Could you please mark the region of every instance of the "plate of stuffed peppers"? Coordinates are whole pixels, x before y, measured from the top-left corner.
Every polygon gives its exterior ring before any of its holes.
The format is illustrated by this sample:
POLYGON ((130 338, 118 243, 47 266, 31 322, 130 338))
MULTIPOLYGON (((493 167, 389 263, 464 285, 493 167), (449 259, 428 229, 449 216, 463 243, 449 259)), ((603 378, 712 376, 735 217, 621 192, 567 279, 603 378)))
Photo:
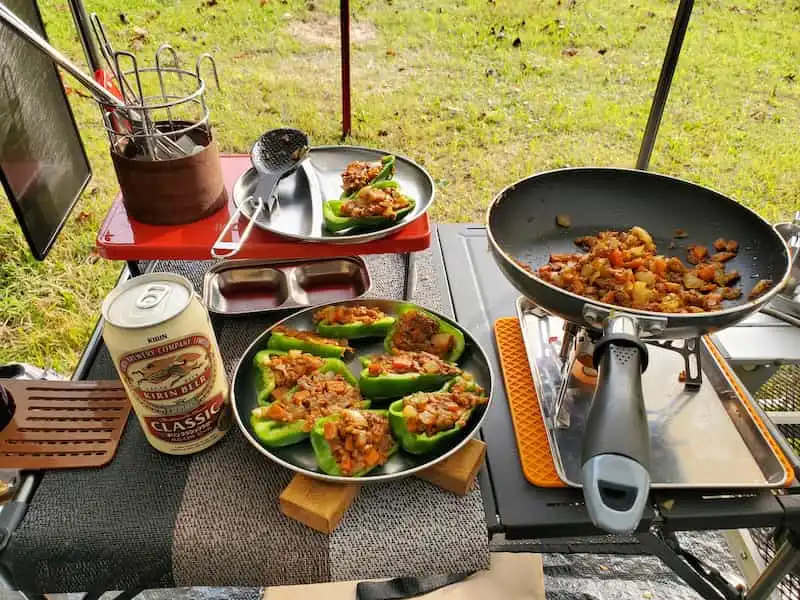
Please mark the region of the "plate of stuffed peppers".
MULTIPOLYGON (((407 158, 381 150, 352 146, 318 146, 310 149, 306 158, 295 172, 279 182, 274 202, 256 216, 255 226, 282 236, 303 241, 348 244, 369 242, 393 234, 427 212, 435 196, 434 182, 424 168, 407 158)), ((259 175, 255 169, 249 169, 238 179, 233 188, 234 201, 248 219, 252 218, 254 203, 250 201, 258 186, 259 175)))
POLYGON ((426 308, 395 300, 359 299, 307 308, 277 323, 260 335, 242 356, 232 380, 231 395, 238 426, 253 446, 278 464, 311 477, 332 481, 384 481, 408 476, 453 454, 475 435, 489 408, 492 389, 492 375, 486 355, 471 335, 453 321, 426 308))

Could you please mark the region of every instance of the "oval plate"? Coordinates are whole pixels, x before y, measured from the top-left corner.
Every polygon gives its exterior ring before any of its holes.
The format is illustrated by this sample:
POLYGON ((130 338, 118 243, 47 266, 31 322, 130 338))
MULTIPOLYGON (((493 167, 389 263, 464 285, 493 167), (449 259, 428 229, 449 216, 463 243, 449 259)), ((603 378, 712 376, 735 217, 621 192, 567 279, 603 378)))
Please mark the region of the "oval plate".
MULTIPOLYGON (((311 445, 308 440, 289 446, 278 448, 269 448, 261 444, 250 426, 250 416, 252 409, 258 406, 255 385, 257 371, 253 364, 254 354, 265 348, 272 328, 268 329, 255 340, 240 359, 234 374, 231 387, 231 399, 236 420, 241 430, 250 443, 260 452, 281 466, 314 478, 334 482, 361 482, 368 483, 392 480, 406 477, 437 463, 458 451, 478 430, 491 404, 492 392, 492 373, 485 353, 472 336, 455 322, 421 306, 426 311, 452 324, 464 333, 466 343, 465 350, 458 363, 461 368, 473 375, 477 383, 484 388, 489 398, 487 403, 476 408, 468 424, 453 442, 437 454, 421 456, 412 455, 400 450, 384 465, 375 469, 363 477, 356 478, 327 475, 318 469, 311 445)), ((383 352, 383 338, 372 338, 364 340, 354 340, 350 343, 356 351, 355 357, 347 364, 357 377, 361 369, 359 356, 383 352)), ((276 324, 303 330, 313 330, 312 314, 326 305, 321 305, 298 312, 276 324)), ((368 299, 332 303, 329 305, 364 305, 381 309, 388 314, 394 315, 397 305, 409 303, 392 300, 378 300, 368 299)), ((373 403, 372 408, 386 408, 391 401, 373 403)))
MULTIPOLYGON (((435 194, 433 181, 425 169, 411 160, 396 154, 396 166, 394 178, 400 185, 402 192, 416 201, 415 209, 399 222, 383 229, 336 234, 330 233, 323 226, 322 205, 325 200, 338 199, 341 193, 341 174, 351 161, 375 161, 390 153, 385 151, 355 146, 321 146, 310 148, 308 157, 293 174, 286 177, 278 184, 276 204, 271 213, 262 212, 254 221, 257 227, 284 237, 310 242, 319 242, 339 244, 354 244, 370 242, 391 235, 426 213, 433 201, 435 194)), ((245 201, 256 191, 259 174, 251 168, 239 177, 233 188, 233 200, 248 220, 252 217, 253 203, 245 201)))

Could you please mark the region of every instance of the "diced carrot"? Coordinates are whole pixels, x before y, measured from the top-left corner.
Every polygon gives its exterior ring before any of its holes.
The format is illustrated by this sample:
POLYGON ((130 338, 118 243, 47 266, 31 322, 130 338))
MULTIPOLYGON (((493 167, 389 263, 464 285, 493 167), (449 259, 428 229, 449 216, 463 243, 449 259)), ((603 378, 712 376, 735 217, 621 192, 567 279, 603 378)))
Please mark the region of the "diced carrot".
POLYGON ((699 278, 705 281, 711 281, 714 279, 717 269, 712 265, 703 265, 697 268, 696 273, 699 278))
POLYGON ((368 466, 372 466, 378 463, 380 457, 378 453, 373 446, 367 452, 365 457, 365 461, 368 466))
POLYGON ((623 265, 624 261, 622 252, 618 249, 613 249, 609 254, 608 258, 610 263, 612 267, 619 267, 623 265))

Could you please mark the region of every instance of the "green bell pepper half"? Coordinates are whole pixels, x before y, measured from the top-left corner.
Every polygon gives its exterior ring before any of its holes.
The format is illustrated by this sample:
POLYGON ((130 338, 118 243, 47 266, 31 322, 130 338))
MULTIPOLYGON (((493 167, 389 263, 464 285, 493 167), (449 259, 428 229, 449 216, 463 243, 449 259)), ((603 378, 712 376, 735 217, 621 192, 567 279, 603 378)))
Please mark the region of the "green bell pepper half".
POLYGON ((394 373, 375 376, 369 376, 368 366, 370 362, 370 357, 362 357, 361 362, 365 367, 360 374, 358 385, 363 395, 373 400, 382 400, 403 397, 416 392, 425 392, 438 390, 450 380, 458 376, 458 372, 449 375, 439 374, 407 373, 398 374, 394 373))
POLYGON ((394 224, 398 222, 410 213, 414 208, 416 204, 413 199, 408 198, 409 204, 406 208, 398 210, 394 218, 388 218, 380 216, 372 216, 355 218, 340 216, 340 210, 345 201, 339 200, 330 200, 323 203, 323 217, 325 226, 327 230, 334 233, 353 228, 364 229, 374 229, 394 224))
MULTIPOLYGON (((389 181, 393 177, 395 168, 396 158, 391 155, 385 155, 381 160, 382 166, 383 164, 381 171, 366 185, 373 185, 382 182, 389 181)), ((360 189, 350 193, 344 192, 340 195, 340 200, 346 200, 354 196, 360 189)))
MULTIPOLYGON (((305 419, 291 422, 278 421, 255 416, 251 413, 250 423, 256 436, 266 445, 272 447, 280 447, 294 444, 309 437, 309 433, 304 430, 305 419)), ((318 372, 333 372, 340 375, 350 384, 356 388, 358 382, 345 363, 337 359, 328 359, 318 372)), ((365 399, 361 404, 361 408, 369 408, 371 402, 365 399)), ((296 386, 288 393, 288 400, 296 390, 296 386)), ((273 403, 266 403, 262 405, 268 407, 273 403)))
MULTIPOLYGON (((270 368, 262 366, 262 362, 266 359, 276 356, 280 356, 288 354, 288 352, 279 350, 271 350, 267 349, 258 352, 255 356, 253 361, 258 373, 256 381, 257 397, 258 404, 263 406, 270 404, 270 396, 276 387, 274 374, 270 368)), ((340 359, 332 358, 326 358, 321 367, 316 371, 322 373, 332 371, 342 375, 349 383, 355 387, 358 383, 356 378, 345 364, 340 359)))
MULTIPOLYGON (((388 409, 389 419, 392 429, 402 448, 408 453, 417 455, 428 454, 438 451, 455 438, 464 426, 457 425, 450 429, 441 431, 431 436, 424 433, 413 433, 408 431, 405 418, 402 414, 404 397, 390 404, 388 409)), ((456 377, 445 384, 440 391, 446 392, 460 379, 456 377)), ((474 410, 474 407, 467 411, 464 423, 468 422, 474 410)), ((474 382, 467 386, 467 391, 472 391, 478 387, 474 382)))
POLYGON ((395 318, 391 316, 386 316, 369 324, 357 322, 345 324, 333 323, 322 321, 317 324, 316 329, 317 333, 326 337, 349 339, 356 339, 374 337, 384 337, 394 324, 395 318))
MULTIPOLYGON (((334 456, 330 446, 324 435, 324 426, 326 422, 339 419, 340 415, 334 414, 317 420, 310 434, 312 447, 319 467, 324 473, 336 476, 344 476, 334 456)), ((378 466, 376 464, 374 467, 363 469, 352 474, 351 477, 359 477, 363 476, 378 466)), ((389 457, 397 452, 400 445, 396 442, 389 452, 389 457)), ((371 410, 371 412, 387 416, 387 410, 371 410)))
POLYGON ((332 344, 325 344, 297 338, 275 331, 273 331, 267 343, 267 349, 272 350, 279 350, 286 351, 295 349, 314 354, 321 357, 332 358, 344 358, 352 349, 347 346, 340 346, 332 344))
POLYGON ((453 363, 457 361, 463 353, 465 348, 465 338, 463 332, 449 323, 434 315, 414 305, 403 304, 399 306, 396 310, 398 317, 385 339, 384 346, 387 352, 392 353, 395 348, 392 343, 392 339, 395 333, 396 329, 400 324, 402 315, 412 311, 417 311, 437 321, 439 325, 439 332, 452 335, 455 341, 450 353, 442 359, 453 363))

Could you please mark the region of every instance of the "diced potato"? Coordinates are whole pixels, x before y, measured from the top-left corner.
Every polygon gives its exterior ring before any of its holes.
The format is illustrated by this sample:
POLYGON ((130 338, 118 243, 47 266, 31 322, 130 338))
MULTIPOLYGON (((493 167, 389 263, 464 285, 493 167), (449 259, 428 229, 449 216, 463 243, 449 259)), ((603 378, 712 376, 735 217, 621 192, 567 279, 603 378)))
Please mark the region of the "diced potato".
POLYGON ((638 281, 634 283, 633 290, 633 302, 636 304, 644 304, 648 302, 652 294, 652 290, 648 288, 647 282, 642 281, 638 281))
POLYGON ((635 226, 631 229, 631 233, 644 243, 649 244, 653 243, 653 240, 649 233, 646 230, 639 226, 635 226))
POLYGON ((656 276, 653 272, 647 271, 639 271, 635 273, 636 282, 643 282, 650 286, 655 285, 656 281, 656 276))

